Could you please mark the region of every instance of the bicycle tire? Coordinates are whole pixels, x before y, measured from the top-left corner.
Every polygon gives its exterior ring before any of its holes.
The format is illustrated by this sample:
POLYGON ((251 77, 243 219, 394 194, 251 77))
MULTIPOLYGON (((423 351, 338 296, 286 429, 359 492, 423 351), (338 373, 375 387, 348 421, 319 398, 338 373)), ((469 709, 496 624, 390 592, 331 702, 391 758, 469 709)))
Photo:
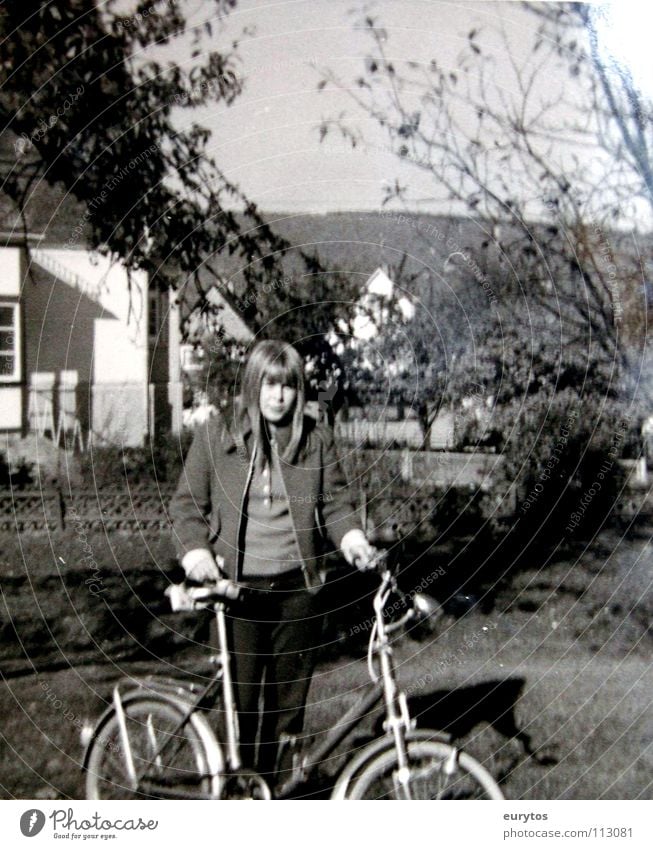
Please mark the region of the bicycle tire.
MULTIPOLYGON (((183 719, 184 711, 180 705, 164 697, 149 694, 124 700, 123 707, 134 767, 140 781, 139 789, 134 789, 123 748, 118 717, 115 710, 108 712, 99 726, 89 747, 86 760, 86 799, 108 799, 211 798, 215 798, 216 754, 220 748, 203 718, 191 716, 181 730, 172 739, 171 734, 183 719), (151 762, 155 751, 164 743, 168 744, 158 762, 151 762)), ((218 759, 223 768, 221 752, 218 759)))
MULTIPOLYGON (((406 785, 411 799, 477 799, 500 800, 504 797, 496 781, 484 767, 468 754, 457 750, 449 744, 434 741, 416 740, 407 742, 409 779, 406 785)), ((400 798, 398 791, 397 754, 394 747, 376 756, 352 781, 345 798, 349 800, 380 799, 391 800, 400 798)))

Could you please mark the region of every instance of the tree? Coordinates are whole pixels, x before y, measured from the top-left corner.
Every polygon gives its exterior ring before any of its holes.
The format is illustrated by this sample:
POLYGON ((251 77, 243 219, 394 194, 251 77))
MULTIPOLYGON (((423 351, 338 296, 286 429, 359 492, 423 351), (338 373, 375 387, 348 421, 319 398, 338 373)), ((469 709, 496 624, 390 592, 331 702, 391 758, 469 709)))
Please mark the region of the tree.
MULTIPOLYGON (((55 0, 51 2, 7 0, 0 21, 3 50, 0 65, 0 119, 15 138, 14 150, 1 160, 3 191, 15 201, 27 231, 30 205, 39 203, 41 183, 59 187, 79 204, 80 216, 67 241, 71 248, 80 244, 122 259, 129 270, 145 270, 153 286, 175 288, 185 316, 197 311, 220 318, 210 293, 214 286, 259 336, 279 333, 318 361, 326 356, 325 336, 344 311, 343 298, 335 295, 319 257, 294 249, 295 274, 292 285, 277 285, 284 277, 284 259, 292 245, 273 231, 257 208, 222 172, 207 150, 209 131, 196 123, 181 132, 174 122, 176 110, 192 110, 210 103, 231 104, 241 92, 244 69, 239 68, 237 38, 224 51, 211 48, 216 29, 225 35, 225 20, 236 0, 214 0, 206 7, 214 12, 200 25, 187 23, 183 5, 173 0, 142 0, 128 16, 118 0, 55 0), (186 40, 192 47, 192 65, 157 58, 159 46, 186 40), (311 282, 319 279, 317 298, 311 282)), ((238 364, 240 347, 233 339, 211 339, 216 322, 209 318, 203 339, 195 339, 224 363, 238 364)))
MULTIPOLYGON (((347 328, 353 319, 353 306, 358 296, 357 284, 334 268, 327 272, 319 258, 302 255, 302 263, 285 262, 283 273, 271 273, 267 282, 241 300, 239 306, 240 314, 252 331, 256 340, 279 338, 293 344, 304 358, 306 364, 307 398, 317 403, 330 418, 342 403, 346 387, 344 368, 332 345, 334 333, 347 328), (300 264, 308 266, 302 272, 300 264)), ((242 366, 248 354, 249 343, 232 339, 220 329, 220 314, 207 311, 198 325, 192 340, 202 352, 203 367, 197 378, 198 386, 207 391, 212 401, 220 406, 237 393, 242 366)))
MULTIPOLYGON (((653 105, 640 88, 636 79, 624 56, 614 56, 603 42, 610 26, 614 26, 615 7, 597 6, 584 3, 558 3, 554 4, 533 4, 532 10, 541 20, 536 47, 544 40, 549 41, 568 65, 571 77, 580 79, 596 122, 595 127, 600 145, 609 155, 617 166, 622 165, 612 190, 626 203, 637 197, 653 210, 653 105)), ((636 17, 631 17, 631 28, 635 28, 640 24, 636 17)), ((621 51, 625 47, 628 52, 629 45, 621 45, 621 51)))
POLYGON ((396 284, 392 295, 368 299, 370 318, 383 315, 383 321, 376 321, 378 332, 366 342, 355 340, 346 349, 344 359, 354 402, 360 405, 395 405, 415 412, 421 429, 423 446, 429 447, 432 427, 439 413, 448 408, 450 400, 447 388, 458 358, 465 352, 468 341, 487 319, 471 308, 476 293, 467 276, 452 264, 437 278, 432 270, 424 267, 414 269, 409 266, 408 257, 405 253, 398 262, 389 264, 388 276, 396 284), (413 308, 413 315, 407 315, 400 303, 409 297, 413 308), (456 277, 455 285, 441 282, 444 275, 456 277))
MULTIPOLYGON (((586 49, 568 47, 563 37, 546 37, 543 27, 562 26, 559 18, 581 14, 572 7, 553 5, 537 33, 527 62, 517 64, 506 32, 491 34, 471 30, 455 71, 442 68, 434 57, 428 67, 387 57, 387 34, 373 17, 364 19, 372 43, 363 74, 353 88, 328 70, 319 86, 336 85, 348 90, 357 106, 382 127, 398 157, 409 162, 432 182, 434 197, 451 201, 452 208, 481 222, 490 235, 482 250, 493 253, 514 276, 503 299, 520 289, 526 298, 549 312, 560 325, 562 344, 586 344, 609 362, 615 358, 624 370, 630 365, 627 343, 642 343, 635 326, 642 311, 641 297, 624 331, 624 311, 635 293, 641 294, 641 258, 614 231, 615 225, 633 219, 633 184, 639 180, 640 197, 646 194, 646 172, 639 173, 639 159, 622 157, 601 128, 610 118, 617 128, 624 126, 624 118, 611 112, 610 101, 597 104, 601 90, 591 58, 590 40, 585 32, 586 49), (573 78, 581 76, 577 66, 582 56, 591 82, 555 86, 553 70, 574 55, 573 78), (495 61, 501 52, 507 59, 498 78, 495 61), (593 89, 588 101, 587 84, 593 89)), ((322 124, 323 137, 336 127, 356 144, 365 144, 361 133, 341 119, 322 124)), ((406 187, 396 182, 387 188, 384 200, 410 200, 406 187)), ((632 97, 625 78, 610 80, 604 67, 603 76, 615 90, 621 83, 624 98, 632 97)), ((632 106, 633 122, 646 114, 642 97, 632 106)), ((481 267, 485 260, 477 253, 475 260, 481 267)))
MULTIPOLYGON (((435 56, 427 66, 394 57, 381 21, 365 18, 371 49, 355 85, 327 69, 319 86, 334 85, 349 93, 354 104, 381 127, 396 155, 417 170, 432 186, 434 199, 448 201, 453 211, 474 221, 487 236, 468 251, 458 252, 478 282, 488 280, 496 300, 487 322, 479 324, 446 376, 446 392, 459 405, 469 392, 470 381, 494 402, 492 424, 500 433, 500 444, 514 461, 511 472, 523 487, 537 480, 570 393, 584 412, 575 443, 581 447, 569 469, 577 484, 586 478, 587 468, 579 471, 580 458, 599 457, 611 448, 611 434, 637 401, 637 361, 645 344, 646 305, 642 296, 642 258, 632 223, 650 197, 651 106, 626 73, 613 73, 599 56, 596 31, 584 5, 542 4, 529 56, 520 64, 506 33, 470 30, 455 69, 443 67, 435 56)), ((365 143, 365 138, 346 115, 322 123, 322 137, 337 129, 356 145, 365 143)), ((396 181, 385 190, 384 203, 410 203, 409 188, 396 181)), ((561 490, 552 491, 547 509, 559 500, 561 490)), ((418 185, 422 202, 425 195, 423 178, 418 185)), ((425 326, 424 316, 416 318, 415 326, 425 326)), ((562 491, 572 478, 562 476, 562 491)))
POLYGON ((198 270, 205 266, 213 271, 216 282, 222 278, 212 259, 221 252, 237 253, 242 259, 248 286, 255 286, 274 264, 271 251, 282 247, 255 209, 224 176, 206 150, 208 131, 194 123, 188 131, 179 133, 173 122, 174 108, 187 109, 212 101, 231 103, 242 90, 236 62, 237 41, 224 53, 209 49, 202 55, 203 40, 235 4, 232 0, 214 0, 215 21, 206 20, 203 33, 198 27, 189 32, 180 4, 169 2, 141 2, 129 18, 113 0, 99 7, 93 0, 56 0, 50 3, 9 1, 0 20, 3 42, 0 115, 6 128, 16 133, 15 160, 4 162, 3 188, 23 211, 34 201, 40 180, 60 186, 81 204, 83 214, 69 241, 71 245, 86 239, 92 248, 121 257, 130 269, 143 269, 163 287, 181 288, 180 280, 192 279, 183 294, 205 293, 198 270), (175 63, 154 60, 156 45, 191 36, 195 63, 188 70, 175 63), (240 219, 229 207, 243 206, 246 214, 240 219))

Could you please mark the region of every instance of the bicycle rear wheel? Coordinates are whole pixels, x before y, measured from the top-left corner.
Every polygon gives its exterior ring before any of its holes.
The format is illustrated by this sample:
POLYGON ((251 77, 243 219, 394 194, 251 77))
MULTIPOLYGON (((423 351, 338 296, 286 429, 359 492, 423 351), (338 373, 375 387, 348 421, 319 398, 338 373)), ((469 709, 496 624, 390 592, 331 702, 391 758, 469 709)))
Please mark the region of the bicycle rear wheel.
POLYGON ((208 752, 210 730, 204 728, 196 717, 192 717, 179 729, 184 714, 183 709, 170 700, 149 695, 125 701, 123 705, 128 742, 137 783, 130 773, 129 756, 123 741, 118 717, 115 711, 111 711, 97 730, 88 752, 86 763, 86 799, 98 799, 211 798, 213 788, 211 771, 215 772, 215 751, 208 752))
POLYGON ((346 798, 351 800, 370 799, 398 800, 408 798, 417 800, 430 799, 504 799, 503 795, 497 783, 487 770, 470 756, 445 743, 433 741, 407 741, 408 767, 403 775, 398 768, 396 751, 393 747, 375 757, 353 780, 348 790, 346 798))

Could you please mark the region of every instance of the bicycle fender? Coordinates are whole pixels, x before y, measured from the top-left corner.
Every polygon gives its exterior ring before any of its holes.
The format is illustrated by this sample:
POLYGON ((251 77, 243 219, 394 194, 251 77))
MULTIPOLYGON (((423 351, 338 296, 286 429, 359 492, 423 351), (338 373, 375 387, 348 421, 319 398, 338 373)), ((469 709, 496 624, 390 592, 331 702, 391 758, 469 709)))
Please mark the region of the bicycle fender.
MULTIPOLYGON (((371 760, 382 752, 394 748, 395 744, 393 737, 387 734, 374 740, 363 748, 352 760, 347 762, 338 775, 334 788, 330 797, 331 800, 341 801, 346 799, 348 788, 351 782, 362 769, 366 767, 371 760)), ((450 743, 452 737, 443 732, 427 729, 414 729, 406 733, 406 741, 432 740, 445 743, 450 743)))
MULTIPOLYGON (((220 745, 206 719, 200 714, 194 713, 189 720, 204 746, 207 758, 207 765, 214 784, 224 774, 225 766, 224 758, 220 745)), ((159 699, 173 705, 178 710, 185 713, 189 705, 188 699, 171 692, 155 691, 151 688, 137 686, 130 690, 119 694, 121 704, 125 707, 132 703, 142 699, 147 701, 159 699)), ((92 735, 85 748, 81 769, 86 770, 88 766, 88 760, 91 748, 98 739, 106 723, 117 711, 112 703, 102 714, 94 727, 92 735)), ((220 787, 214 786, 214 791, 217 796, 220 787)), ((136 681, 132 679, 128 682, 133 685, 136 681)))
POLYGON ((119 688, 126 687, 128 694, 136 690, 143 693, 168 696, 173 700, 178 700, 188 704, 194 703, 198 695, 205 688, 182 679, 169 678, 164 676, 150 675, 142 678, 127 678, 120 680, 116 686, 119 688))

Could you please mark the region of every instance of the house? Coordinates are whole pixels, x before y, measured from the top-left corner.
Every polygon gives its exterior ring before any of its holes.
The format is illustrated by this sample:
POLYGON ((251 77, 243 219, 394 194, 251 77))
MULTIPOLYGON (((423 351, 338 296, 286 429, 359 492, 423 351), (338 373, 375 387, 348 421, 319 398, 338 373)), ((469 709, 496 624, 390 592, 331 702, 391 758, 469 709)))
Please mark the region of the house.
MULTIPOLYGON (((393 297, 396 288, 395 283, 390 277, 386 268, 378 267, 369 278, 363 288, 363 293, 359 301, 357 312, 353 320, 353 334, 355 339, 368 341, 378 335, 389 318, 389 309, 387 305, 393 297)), ((404 320, 409 321, 415 315, 415 306, 409 298, 402 296, 397 299, 397 306, 404 320)))
POLYGON ((180 338, 178 313, 172 293, 155 291, 143 272, 128 272, 121 262, 68 244, 48 235, 17 236, 14 228, 0 235, 0 357, 3 365, 0 380, 0 432, 22 436, 33 431, 58 443, 66 436, 67 444, 85 450, 90 443, 111 442, 127 447, 141 445, 161 429, 179 430, 181 426, 180 338))

